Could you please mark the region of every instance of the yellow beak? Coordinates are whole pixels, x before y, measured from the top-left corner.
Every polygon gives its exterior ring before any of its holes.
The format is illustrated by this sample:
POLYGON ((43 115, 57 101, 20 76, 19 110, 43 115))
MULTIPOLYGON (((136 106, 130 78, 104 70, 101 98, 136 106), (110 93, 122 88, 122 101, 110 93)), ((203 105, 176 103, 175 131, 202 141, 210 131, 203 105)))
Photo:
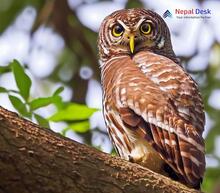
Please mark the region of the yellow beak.
POLYGON ((130 50, 132 54, 134 51, 134 45, 135 47, 134 42, 134 35, 132 33, 130 36, 129 46, 130 44, 130 50))

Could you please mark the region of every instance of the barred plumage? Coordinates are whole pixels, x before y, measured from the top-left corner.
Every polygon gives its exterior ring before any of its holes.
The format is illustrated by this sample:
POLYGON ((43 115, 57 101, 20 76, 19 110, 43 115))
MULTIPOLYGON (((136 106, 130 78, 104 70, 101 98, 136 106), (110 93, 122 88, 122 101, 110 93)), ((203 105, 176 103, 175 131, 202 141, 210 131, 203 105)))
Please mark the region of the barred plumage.
POLYGON ((203 104, 198 89, 197 85, 178 63, 178 61, 172 49, 168 27, 160 16, 151 11, 142 9, 130 9, 118 11, 110 15, 104 20, 99 33, 99 48, 102 74, 103 100, 104 115, 110 137, 119 155, 123 158, 138 163, 164 175, 168 175, 184 183, 190 187, 198 188, 205 171, 204 141, 202 137, 202 133, 204 128, 204 119, 203 104), (142 33, 140 28, 144 25, 147 33, 148 28, 152 28, 151 34, 142 33), (120 25, 114 33, 111 32, 115 25, 120 25), (134 52, 132 49, 132 36, 134 39, 134 52), (122 35, 113 34, 117 32, 122 35))

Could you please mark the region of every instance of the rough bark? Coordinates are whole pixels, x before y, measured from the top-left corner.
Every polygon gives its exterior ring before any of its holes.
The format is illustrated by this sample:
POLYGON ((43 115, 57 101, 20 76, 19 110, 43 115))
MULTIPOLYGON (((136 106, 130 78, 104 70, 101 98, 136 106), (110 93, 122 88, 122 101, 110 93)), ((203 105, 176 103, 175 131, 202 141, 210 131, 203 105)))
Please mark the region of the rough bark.
POLYGON ((64 137, 47 129, 39 127, 39 126, 19 117, 17 114, 10 112, 0 107, 0 193, 44 193, 48 192, 59 193, 145 193, 168 193, 172 192, 199 193, 199 191, 187 188, 183 185, 151 171, 136 164, 130 163, 117 157, 106 154, 86 145, 80 144, 64 137))

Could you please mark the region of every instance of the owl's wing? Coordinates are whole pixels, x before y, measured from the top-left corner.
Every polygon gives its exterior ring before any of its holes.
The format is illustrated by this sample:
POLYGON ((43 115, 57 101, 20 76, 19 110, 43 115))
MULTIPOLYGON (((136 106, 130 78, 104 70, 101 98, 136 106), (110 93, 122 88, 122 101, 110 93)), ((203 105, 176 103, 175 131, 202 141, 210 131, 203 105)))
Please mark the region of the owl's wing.
POLYGON ((120 96, 119 113, 123 121, 129 128, 134 129, 139 135, 147 140, 162 157, 166 162, 170 166, 188 182, 193 185, 198 184, 204 174, 205 165, 204 148, 204 141, 202 137, 202 133, 204 125, 204 114, 201 99, 196 85, 193 81, 184 71, 181 67, 170 60, 161 56, 142 52, 133 58, 133 64, 138 66, 137 71, 132 71, 126 68, 126 76, 121 76, 118 84, 120 88, 118 91, 120 96))
POLYGON ((178 65, 171 60, 165 57, 156 54, 150 53, 142 52, 137 54, 133 60, 135 64, 137 64, 141 71, 154 83, 160 88, 160 90, 164 91, 169 98, 172 102, 178 112, 178 115, 182 117, 186 121, 190 122, 197 130, 200 133, 202 133, 204 129, 205 119, 203 108, 203 104, 201 96, 198 90, 198 86, 194 81, 184 70, 180 65, 178 65))

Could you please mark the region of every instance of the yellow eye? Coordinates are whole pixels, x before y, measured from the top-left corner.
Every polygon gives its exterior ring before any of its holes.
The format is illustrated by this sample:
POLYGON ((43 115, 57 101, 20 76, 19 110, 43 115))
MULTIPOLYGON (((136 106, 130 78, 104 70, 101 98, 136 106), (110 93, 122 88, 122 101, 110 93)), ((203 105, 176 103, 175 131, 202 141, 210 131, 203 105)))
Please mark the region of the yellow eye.
POLYGON ((119 24, 117 24, 113 26, 112 32, 113 36, 118 37, 122 35, 124 31, 124 28, 119 24))
POLYGON ((140 31, 145 35, 147 35, 151 33, 152 29, 151 25, 148 23, 143 23, 140 27, 140 31))

